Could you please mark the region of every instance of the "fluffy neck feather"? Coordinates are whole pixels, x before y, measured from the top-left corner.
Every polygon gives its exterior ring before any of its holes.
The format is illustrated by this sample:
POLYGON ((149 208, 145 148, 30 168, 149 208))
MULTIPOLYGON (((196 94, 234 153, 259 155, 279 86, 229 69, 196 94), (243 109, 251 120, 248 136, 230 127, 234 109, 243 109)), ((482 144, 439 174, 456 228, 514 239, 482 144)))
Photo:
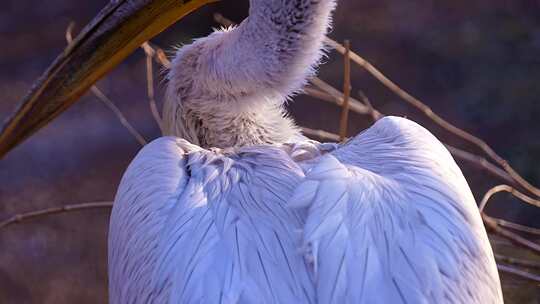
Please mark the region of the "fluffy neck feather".
POLYGON ((169 83, 164 112, 165 135, 182 137, 205 148, 216 147, 223 148, 267 143, 271 144, 294 141, 302 136, 291 119, 287 117, 283 105, 288 98, 305 85, 306 80, 313 72, 322 55, 323 40, 330 23, 330 14, 334 6, 334 0, 252 0, 249 18, 236 28, 216 32, 205 38, 196 40, 193 44, 179 48, 168 76, 169 83))

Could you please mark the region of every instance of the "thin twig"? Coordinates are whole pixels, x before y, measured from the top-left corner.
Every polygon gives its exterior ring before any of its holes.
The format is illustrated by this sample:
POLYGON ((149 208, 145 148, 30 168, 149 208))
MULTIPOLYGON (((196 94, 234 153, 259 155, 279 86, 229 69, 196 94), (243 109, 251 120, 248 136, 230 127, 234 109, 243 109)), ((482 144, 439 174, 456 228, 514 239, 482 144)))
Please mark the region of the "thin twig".
POLYGON ((164 50, 150 43, 151 42, 146 42, 140 47, 144 50, 146 55, 151 57, 159 64, 167 69, 170 69, 171 63, 169 59, 167 57, 164 50))
MULTIPOLYGON (((147 142, 144 138, 129 122, 123 114, 115 104, 95 85, 91 87, 91 92, 111 110, 112 110, 117 117, 120 122, 135 138, 139 143, 143 146, 147 144, 147 142)), ((75 22, 70 22, 66 30, 65 37, 69 45, 73 42, 73 37, 72 33, 75 26, 75 22)))
POLYGON ((374 122, 375 122, 382 118, 385 115, 383 115, 378 111, 374 108, 371 102, 365 93, 361 91, 359 91, 359 94, 360 98, 367 107, 369 109, 369 113, 368 113, 371 117, 373 121, 374 122))
POLYGON ((226 27, 234 26, 235 24, 234 22, 229 19, 225 17, 221 14, 219 13, 215 13, 213 16, 215 22, 220 24, 226 27))
POLYGON ((329 94, 317 88, 316 88, 309 86, 310 87, 306 87, 303 89, 303 93, 308 96, 335 104, 336 102, 336 98, 329 94))
POLYGON ((516 244, 528 249, 536 253, 536 254, 540 254, 540 245, 528 240, 521 236, 499 225, 497 221, 493 218, 489 216, 482 212, 482 217, 487 227, 492 230, 492 231, 516 244))
POLYGON ((149 101, 151 112, 155 121, 157 124, 162 134, 164 133, 163 124, 162 119, 159 112, 155 98, 154 84, 153 73, 153 59, 156 52, 154 50, 153 55, 146 49, 151 48, 148 43, 144 43, 142 46, 145 52, 146 58, 146 65, 147 87, 147 93, 149 101))
POLYGON ((532 198, 524 194, 519 191, 508 185, 499 185, 494 187, 487 191, 482 200, 480 204, 480 211, 483 212, 489 201, 492 196, 498 193, 502 192, 506 192, 510 193, 521 200, 526 203, 540 208, 540 201, 532 198))
POLYGON ((522 225, 511 222, 509 222, 505 220, 493 217, 491 217, 495 223, 496 222, 499 226, 506 228, 533 235, 540 236, 540 229, 522 225))
POLYGON ((301 128, 303 134, 304 134, 310 137, 316 137, 320 139, 326 140, 334 142, 338 142, 340 141, 340 137, 339 135, 324 131, 325 130, 317 130, 304 127, 301 128))
POLYGON ((498 254, 495 254, 495 257, 497 261, 498 261, 523 267, 530 268, 540 269, 540 262, 521 259, 516 258, 498 254))
POLYGON ((105 208, 110 209, 114 203, 110 202, 91 202, 93 203, 88 203, 68 205, 63 206, 50 208, 45 209, 16 215, 4 221, 0 222, 0 230, 14 224, 20 223, 32 219, 45 216, 67 212, 79 211, 83 210, 96 209, 100 209, 105 208))
MULTIPOLYGON (((534 186, 527 181, 519 174, 483 140, 455 126, 445 120, 437 114, 429 107, 418 99, 414 97, 400 87, 388 78, 379 70, 366 60, 354 52, 350 51, 349 53, 352 60, 367 71, 389 89, 404 100, 418 109, 434 122, 444 129, 479 147, 496 163, 500 166, 521 186, 538 197, 540 197, 540 189, 534 186)), ((329 38, 326 38, 325 42, 341 54, 346 54, 347 50, 344 46, 329 38)))
MULTIPOLYGON (((318 88, 320 90, 324 92, 333 97, 333 100, 323 99, 323 100, 334 103, 339 106, 342 106, 344 101, 344 97, 343 93, 332 86, 318 77, 315 77, 310 80, 311 84, 318 88)), ((365 115, 370 113, 370 109, 358 100, 351 97, 349 100, 349 106, 350 110, 355 112, 359 114, 365 115)))
MULTIPOLYGON (((449 152, 457 158, 465 161, 477 167, 486 171, 494 176, 499 178, 508 183, 515 183, 514 179, 505 171, 488 161, 484 158, 475 154, 471 153, 447 144, 445 145, 449 152)), ((319 78, 315 77, 312 82, 318 89, 309 87, 304 89, 305 93, 310 96, 318 99, 340 105, 342 104, 343 100, 339 91, 319 78)), ((366 114, 370 115, 375 121, 385 116, 373 107, 367 98, 362 98, 362 94, 360 94, 363 102, 351 98, 351 110, 357 113, 365 115, 366 114)))
POLYGON ((492 175, 501 179, 508 183, 515 183, 511 176, 505 171, 490 162, 483 157, 477 155, 463 150, 453 146, 446 144, 446 147, 452 155, 459 159, 464 160, 474 165, 479 168, 484 170, 492 174, 492 175))
MULTIPOLYGON (((486 171, 508 183, 516 184, 516 182, 505 170, 501 169, 484 158, 475 154, 463 150, 449 145, 446 145, 449 151, 456 157, 466 161, 486 171)), ((306 88, 305 91, 308 95, 324 101, 331 102, 337 105, 341 106, 343 102, 342 93, 321 79, 316 77, 314 77, 310 82, 320 90, 315 91, 311 88, 306 88)), ((366 104, 366 99, 363 103, 351 97, 350 106, 351 110, 357 113, 365 115, 370 115, 379 119, 385 116, 384 114, 366 104)))
POLYGON ((497 264, 497 268, 502 272, 508 273, 519 277, 525 279, 538 283, 540 283, 540 276, 533 274, 529 272, 525 271, 506 265, 501 264, 497 264))
POLYGON ((155 57, 157 62, 159 63, 164 67, 168 69, 170 69, 171 63, 169 59, 167 57, 165 53, 162 49, 157 49, 156 52, 155 57))
POLYGON ((132 126, 117 106, 98 88, 99 87, 94 86, 91 88, 91 92, 111 110, 115 114, 117 118, 120 122, 130 133, 137 140, 142 147, 148 143, 143 136, 132 126))
MULTIPOLYGON (((514 179, 505 171, 488 161, 484 158, 475 154, 471 153, 450 145, 446 144, 447 149, 457 158, 468 162, 479 168, 480 168, 503 180, 508 183, 516 183, 514 179)), ((309 88, 309 87, 304 90, 307 95, 325 101, 341 106, 343 102, 342 93, 330 85, 319 78, 315 77, 311 81, 318 89, 309 88)), ((357 113, 365 115, 367 114, 377 120, 385 116, 373 107, 367 98, 363 103, 351 97, 350 105, 350 109, 357 113)))
POLYGON ((508 239, 500 237, 494 234, 488 234, 489 238, 489 242, 494 245, 495 245, 496 248, 504 246, 509 247, 509 246, 513 246, 513 243, 508 240, 508 239))
POLYGON ((68 43, 68 45, 72 43, 73 41, 73 37, 72 33, 76 25, 76 23, 72 21, 68 24, 68 26, 65 33, 65 38, 68 43))
POLYGON ((344 43, 346 51, 344 58, 344 74, 343 95, 343 99, 341 116, 340 123, 340 141, 343 142, 347 136, 348 127, 349 105, 349 101, 351 93, 351 74, 350 55, 349 57, 350 49, 350 41, 346 40, 344 43))

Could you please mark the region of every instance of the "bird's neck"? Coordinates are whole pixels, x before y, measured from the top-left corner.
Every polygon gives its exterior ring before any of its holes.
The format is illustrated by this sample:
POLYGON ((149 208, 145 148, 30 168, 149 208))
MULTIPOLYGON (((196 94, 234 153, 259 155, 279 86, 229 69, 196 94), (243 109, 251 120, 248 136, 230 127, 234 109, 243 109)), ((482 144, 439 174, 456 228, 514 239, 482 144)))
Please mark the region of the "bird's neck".
POLYGON ((331 11, 335 4, 335 0, 252 0, 249 17, 237 28, 216 32, 205 38, 197 40, 192 44, 179 49, 168 76, 169 83, 168 96, 164 110, 166 135, 180 136, 204 147, 229 147, 268 143, 282 143, 299 137, 299 131, 285 114, 284 103, 292 94, 302 88, 322 55, 323 40, 329 26, 331 11))
POLYGON ((166 113, 175 113, 174 118, 169 118, 175 121, 174 125, 168 128, 171 135, 183 138, 203 148, 224 148, 293 142, 302 137, 299 130, 280 105, 261 102, 255 108, 247 107, 234 109, 232 104, 228 109, 209 107, 213 110, 187 107, 181 104, 172 112, 166 113))

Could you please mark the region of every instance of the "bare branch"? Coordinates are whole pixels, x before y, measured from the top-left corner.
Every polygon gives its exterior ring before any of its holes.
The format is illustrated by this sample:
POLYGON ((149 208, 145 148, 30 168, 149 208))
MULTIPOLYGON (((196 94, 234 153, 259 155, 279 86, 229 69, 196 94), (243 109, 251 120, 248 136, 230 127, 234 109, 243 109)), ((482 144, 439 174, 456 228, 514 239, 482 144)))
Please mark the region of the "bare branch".
POLYGON ((91 92, 111 110, 115 114, 117 118, 120 122, 131 134, 139 143, 142 147, 148 143, 145 139, 129 122, 117 106, 98 88, 99 87, 94 86, 91 88, 91 92))
POLYGON ((334 142, 338 142, 340 141, 340 137, 339 135, 328 132, 321 130, 317 130, 304 127, 301 128, 303 134, 304 134, 310 137, 316 137, 320 139, 326 140, 334 142))
MULTIPOLYGON (((508 173, 519 185, 538 197, 540 197, 540 189, 532 185, 528 182, 511 167, 508 162, 498 155, 486 142, 479 138, 451 124, 438 115, 429 107, 418 99, 408 93, 388 78, 370 63, 366 60, 354 52, 350 51, 349 53, 352 60, 367 71, 389 89, 404 100, 418 109, 434 122, 444 129, 473 144, 477 146, 508 173)), ((340 53, 344 55, 348 52, 345 47, 332 39, 326 38, 325 42, 340 53)))
POLYGON ((515 183, 514 179, 505 171, 488 161, 484 158, 475 154, 465 151, 450 145, 446 144, 446 148, 451 152, 451 154, 460 159, 468 162, 490 173, 494 176, 499 178, 509 183, 515 183))
POLYGON ((507 228, 521 232, 538 236, 540 236, 540 229, 526 226, 506 221, 502 219, 492 217, 492 218, 497 224, 498 225, 502 227, 507 228))
MULTIPOLYGON (((495 176, 509 183, 515 183, 515 180, 506 172, 488 161, 484 158, 475 154, 471 153, 450 145, 446 144, 446 147, 452 155, 473 165, 478 168, 482 169, 495 176)), ((316 89, 309 87, 304 89, 305 93, 310 96, 318 99, 336 104, 341 106, 343 101, 341 97, 341 92, 322 80, 318 78, 313 78, 312 83, 321 89, 316 89)), ((351 110, 360 114, 370 114, 375 121, 385 116, 373 107, 365 95, 360 94, 364 104, 357 100, 351 98, 351 110)))
POLYGON ((497 264, 497 267, 499 271, 511 274, 519 277, 525 279, 538 283, 540 283, 540 276, 538 275, 533 274, 510 266, 501 264, 497 264))
POLYGON ((336 101, 336 98, 329 94, 317 88, 311 87, 307 87, 303 89, 305 95, 318 99, 332 103, 336 104, 339 103, 339 100, 336 101))
POLYGON ((498 193, 502 192, 506 192, 510 193, 521 200, 526 203, 540 208, 540 201, 532 198, 522 193, 510 186, 506 185, 499 185, 490 189, 484 196, 480 204, 480 211, 483 212, 489 201, 492 196, 498 193))
POLYGON ((71 44, 73 41, 73 35, 72 33, 76 25, 76 23, 72 21, 71 21, 68 26, 65 33, 65 37, 68 44, 71 44))
POLYGON ((4 221, 0 222, 0 230, 14 224, 21 223, 33 219, 50 215, 68 212, 80 211, 84 210, 95 209, 110 209, 114 203, 110 202, 91 202, 93 203, 88 203, 68 205, 57 207, 49 208, 45 209, 16 215, 4 221))
POLYGON ((344 74, 343 95, 343 99, 341 116, 340 123, 340 141, 343 142, 347 136, 348 127, 349 105, 349 101, 351 93, 351 72, 350 55, 349 57, 350 49, 350 41, 346 40, 344 43, 346 52, 344 58, 344 74))
POLYGON ((151 48, 148 43, 143 43, 142 47, 145 52, 146 56, 146 65, 147 87, 147 93, 149 101, 151 112, 155 121, 159 127, 162 134, 164 132, 162 119, 159 112, 155 98, 154 84, 153 73, 153 59, 156 53, 153 49, 152 52, 146 50, 151 48))
POLYGON ((369 99, 362 91, 359 91, 359 94, 360 98, 362 101, 367 107, 369 111, 369 114, 374 122, 375 122, 385 116, 382 114, 374 108, 369 99))
POLYGON ((528 268, 533 268, 540 269, 540 262, 514 258, 515 257, 504 256, 506 255, 495 254, 495 256, 496 260, 502 262, 528 268))
MULTIPOLYGON (((459 159, 466 161, 471 164, 488 172, 494 176, 499 178, 509 183, 516 183, 514 179, 505 171, 496 166, 482 157, 447 144, 445 145, 452 155, 459 159)), ((309 96, 341 106, 343 102, 342 93, 330 85, 319 78, 315 77, 311 81, 318 89, 307 87, 304 91, 309 96)), ((350 106, 351 110, 357 113, 365 115, 371 115, 374 120, 378 120, 385 115, 375 109, 365 95, 360 94, 363 101, 363 103, 351 97, 350 106)))
POLYGON ((504 228, 493 218, 489 216, 482 212, 482 217, 486 226, 490 229, 495 233, 509 240, 515 244, 521 246, 534 252, 537 254, 540 254, 540 245, 528 240, 521 236, 504 228))
MULTIPOLYGON (((144 138, 129 122, 123 114, 119 109, 96 85, 91 87, 91 92, 111 110, 117 117, 120 122, 135 138, 139 143, 143 146, 147 144, 147 142, 144 138)), ((65 34, 66 40, 70 45, 73 41, 73 37, 72 33, 75 26, 75 22, 70 22, 67 28, 65 34)))
POLYGON ((221 14, 219 13, 215 13, 214 16, 214 20, 215 22, 220 24, 226 27, 234 26, 235 24, 234 22, 229 19, 225 17, 221 14))
MULTIPOLYGON (((316 76, 310 80, 311 84, 318 88, 320 90, 324 92, 333 97, 333 100, 321 99, 325 101, 331 102, 339 106, 342 106, 344 101, 344 94, 329 84, 316 76)), ((359 114, 365 115, 370 113, 370 109, 359 101, 353 98, 349 98, 349 106, 350 110, 355 112, 359 114)))
POLYGON ((164 51, 160 48, 154 45, 154 46, 149 42, 145 42, 141 47, 145 52, 146 55, 152 57, 156 62, 162 66, 167 69, 170 69, 171 63, 169 59, 167 57, 164 51))

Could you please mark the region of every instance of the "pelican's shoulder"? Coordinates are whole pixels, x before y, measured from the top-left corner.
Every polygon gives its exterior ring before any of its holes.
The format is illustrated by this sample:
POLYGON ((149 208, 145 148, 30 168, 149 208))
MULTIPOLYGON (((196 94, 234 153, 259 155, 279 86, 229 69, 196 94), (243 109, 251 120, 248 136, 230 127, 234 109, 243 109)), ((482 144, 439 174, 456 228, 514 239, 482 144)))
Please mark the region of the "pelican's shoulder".
POLYGON ((352 303, 398 303, 402 302, 417 303, 502 303, 499 278, 490 245, 473 196, 459 168, 441 142, 425 128, 410 120, 397 117, 385 117, 328 155, 323 156, 306 171, 306 175, 291 197, 290 205, 308 210, 303 236, 306 260, 313 265, 315 276, 322 280, 316 293, 321 302, 343 302, 346 297, 352 303))
POLYGON ((388 130, 391 132, 401 131, 406 130, 419 129, 426 130, 422 126, 412 120, 403 117, 395 116, 386 116, 378 120, 374 125, 374 127, 388 130))
MULTIPOLYGON (((186 167, 188 160, 188 155, 202 149, 182 139, 174 137, 161 137, 145 145, 137 154, 131 162, 122 177, 115 199, 115 209, 119 209, 124 205, 132 205, 138 196, 145 195, 161 195, 165 198, 181 190, 180 185, 185 185, 189 176, 186 167)), ((158 199, 155 201, 162 201, 166 199, 158 199)))
POLYGON ((219 303, 221 299, 232 299, 231 302, 256 303, 261 299, 275 299, 279 303, 313 303, 313 292, 309 273, 298 250, 298 233, 302 229, 301 213, 288 207, 287 201, 304 176, 303 171, 290 156, 289 151, 283 145, 265 145, 225 149, 203 149, 179 138, 167 137, 155 140, 140 151, 127 172, 116 200, 111 222, 110 243, 111 290, 115 290, 112 299, 131 299, 135 296, 161 303, 172 298, 187 304, 193 299, 207 299, 207 303, 219 303), (141 289, 140 293, 129 293, 141 289))
POLYGON ((151 295, 152 290, 147 287, 152 279, 148 274, 153 272, 157 265, 157 261, 154 257, 156 248, 160 246, 163 232, 171 212, 178 204, 178 198, 184 193, 190 178, 190 173, 186 170, 187 160, 187 155, 198 148, 181 139, 173 137, 159 138, 144 146, 133 159, 123 176, 116 194, 109 229, 109 284, 111 292, 110 297, 112 303, 133 302, 140 297, 144 298, 151 295), (133 293, 132 290, 141 290, 141 293, 133 293))
POLYGON ((351 154, 349 156, 359 160, 370 158, 376 158, 381 162, 385 157, 392 161, 407 160, 410 162, 418 161, 417 162, 438 164, 448 168, 457 169, 455 162, 451 155, 442 142, 438 139, 428 130, 419 124, 411 120, 404 118, 392 116, 388 116, 377 121, 374 125, 357 135, 346 143, 341 150, 343 154, 351 154))
POLYGON ((373 126, 358 135, 354 138, 373 137, 389 140, 399 140, 402 142, 409 142, 413 143, 421 141, 433 141, 439 143, 441 142, 428 130, 416 122, 406 118, 394 116, 386 116, 377 121, 373 126))
POLYGON ((419 124, 409 119, 389 116, 381 119, 370 128, 356 136, 333 154, 340 161, 355 171, 360 170, 365 174, 379 176, 391 181, 399 189, 408 192, 418 192, 420 188, 428 187, 427 192, 434 190, 452 198, 448 201, 458 209, 474 218, 475 227, 482 227, 477 207, 469 186, 460 168, 444 144, 425 128, 419 124))

